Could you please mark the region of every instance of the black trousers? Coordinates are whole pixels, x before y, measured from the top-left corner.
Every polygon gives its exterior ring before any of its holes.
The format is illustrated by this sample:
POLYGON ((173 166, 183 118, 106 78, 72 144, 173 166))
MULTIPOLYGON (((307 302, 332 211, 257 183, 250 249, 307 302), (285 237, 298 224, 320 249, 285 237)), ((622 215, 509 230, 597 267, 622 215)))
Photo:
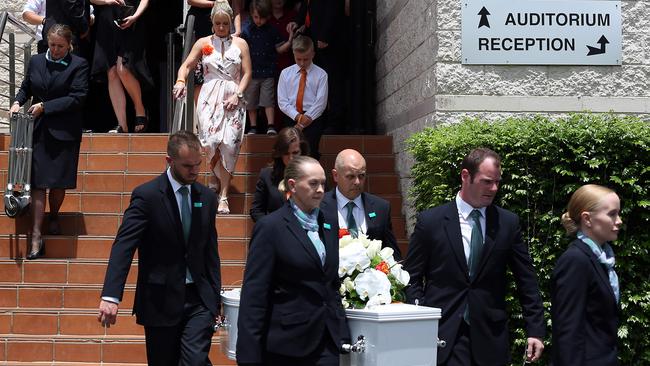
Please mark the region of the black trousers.
POLYGON ((266 353, 264 359, 264 365, 269 366, 339 366, 339 361, 340 353, 338 347, 333 341, 327 330, 324 333, 320 343, 312 353, 304 357, 291 357, 269 352, 266 353))
POLYGON ((473 359, 471 352, 471 343, 469 326, 463 320, 458 331, 456 339, 450 356, 446 363, 438 365, 451 366, 475 366, 476 364, 473 359))
POLYGON ((211 365, 208 356, 211 344, 211 339, 214 332, 215 319, 208 309, 204 306, 194 284, 186 286, 186 296, 183 319, 178 325, 169 327, 157 327, 145 326, 145 332, 148 366, 200 366, 211 365))

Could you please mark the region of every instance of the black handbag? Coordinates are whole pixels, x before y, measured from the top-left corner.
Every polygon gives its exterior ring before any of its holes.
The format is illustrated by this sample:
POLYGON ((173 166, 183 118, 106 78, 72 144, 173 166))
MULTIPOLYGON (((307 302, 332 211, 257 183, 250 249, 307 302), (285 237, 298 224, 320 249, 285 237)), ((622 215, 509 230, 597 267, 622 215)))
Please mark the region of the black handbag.
POLYGON ((113 18, 114 20, 118 25, 124 22, 124 18, 131 16, 135 13, 136 7, 132 5, 120 5, 118 6, 114 6, 112 7, 113 13, 113 18))

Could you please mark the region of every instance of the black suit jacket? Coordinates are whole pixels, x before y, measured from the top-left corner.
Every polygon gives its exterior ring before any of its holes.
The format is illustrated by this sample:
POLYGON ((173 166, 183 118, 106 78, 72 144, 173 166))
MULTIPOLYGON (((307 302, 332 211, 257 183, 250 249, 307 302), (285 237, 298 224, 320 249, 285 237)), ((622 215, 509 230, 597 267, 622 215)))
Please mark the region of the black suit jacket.
POLYGON ((256 222, 264 216, 278 209, 284 205, 286 201, 283 193, 278 190, 278 185, 272 182, 272 167, 268 167, 261 169, 258 181, 257 182, 254 197, 250 211, 250 215, 254 222, 256 222))
MULTIPOLYGON (((371 239, 382 240, 382 247, 391 247, 395 252, 394 256, 395 260, 401 260, 401 252, 392 229, 391 212, 390 203, 379 197, 363 191, 361 195, 363 202, 367 227, 366 235, 371 239)), ((338 210, 336 196, 336 188, 326 193, 321 203, 321 209, 327 221, 335 224, 338 230, 338 210)))
POLYGON ((217 247, 215 194, 205 186, 195 182, 191 187, 192 219, 189 241, 185 243, 178 206, 168 176, 164 173, 158 177, 134 189, 129 207, 126 211, 112 248, 103 288, 102 295, 122 299, 124 286, 135 250, 138 249, 138 277, 133 312, 137 317, 137 323, 146 326, 169 326, 176 325, 182 320, 185 296, 185 287, 186 267, 189 267, 191 274, 203 303, 214 316, 218 313, 220 298, 220 264, 217 247))
POLYGON ((45 54, 37 54, 30 59, 27 72, 16 97, 20 105, 24 105, 29 98, 33 97, 32 104, 43 102, 45 112, 35 120, 34 130, 42 124, 55 139, 63 141, 81 141, 83 120, 82 109, 88 90, 88 63, 82 58, 69 54, 63 59, 68 65, 57 64, 46 61, 45 54))
POLYGON ((266 351, 293 357, 303 357, 314 351, 327 333, 338 346, 349 341, 349 333, 339 293, 340 281, 338 275, 338 234, 331 222, 324 226, 323 215, 319 214, 320 234, 326 249, 326 260, 323 266, 314 246, 297 220, 288 201, 283 207, 269 214, 256 223, 252 236, 245 270, 238 321, 237 362, 241 364, 264 362, 264 355, 266 351))
POLYGON ((486 236, 478 271, 474 279, 470 280, 464 252, 456 201, 421 212, 410 241, 405 267, 411 277, 410 286, 406 288, 409 302, 418 300, 420 304, 443 309, 439 326, 439 338, 447 341, 447 347, 438 349, 438 363, 445 363, 451 354, 466 305, 469 305, 471 340, 471 352, 478 365, 503 365, 508 363, 510 351, 508 341, 509 336, 505 298, 508 286, 505 273, 509 266, 514 275, 526 325, 526 332, 529 337, 543 337, 545 333, 542 303, 536 277, 528 249, 521 239, 518 217, 511 212, 493 205, 486 207, 486 236))
POLYGON ((587 244, 577 238, 558 260, 554 269, 551 283, 552 307, 553 366, 618 366, 617 354, 618 308, 614 293, 609 283, 608 273, 587 244))

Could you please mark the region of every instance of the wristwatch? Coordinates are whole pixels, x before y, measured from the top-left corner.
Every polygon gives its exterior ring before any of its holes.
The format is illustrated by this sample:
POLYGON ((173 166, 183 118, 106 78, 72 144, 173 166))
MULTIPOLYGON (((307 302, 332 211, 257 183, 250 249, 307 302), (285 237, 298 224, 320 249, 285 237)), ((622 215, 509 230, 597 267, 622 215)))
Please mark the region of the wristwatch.
POLYGON ((236 94, 239 99, 242 99, 244 96, 243 92, 239 92, 236 94))

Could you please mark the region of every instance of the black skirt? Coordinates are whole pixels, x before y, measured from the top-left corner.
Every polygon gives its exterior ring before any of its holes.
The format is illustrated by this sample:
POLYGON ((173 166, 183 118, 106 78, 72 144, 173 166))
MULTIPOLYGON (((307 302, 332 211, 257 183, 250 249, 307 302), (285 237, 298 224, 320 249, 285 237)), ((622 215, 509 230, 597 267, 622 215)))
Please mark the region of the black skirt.
POLYGON ((78 165, 80 146, 80 141, 61 141, 54 138, 45 127, 41 125, 34 132, 32 160, 31 175, 31 184, 33 189, 72 189, 76 188, 78 165))

